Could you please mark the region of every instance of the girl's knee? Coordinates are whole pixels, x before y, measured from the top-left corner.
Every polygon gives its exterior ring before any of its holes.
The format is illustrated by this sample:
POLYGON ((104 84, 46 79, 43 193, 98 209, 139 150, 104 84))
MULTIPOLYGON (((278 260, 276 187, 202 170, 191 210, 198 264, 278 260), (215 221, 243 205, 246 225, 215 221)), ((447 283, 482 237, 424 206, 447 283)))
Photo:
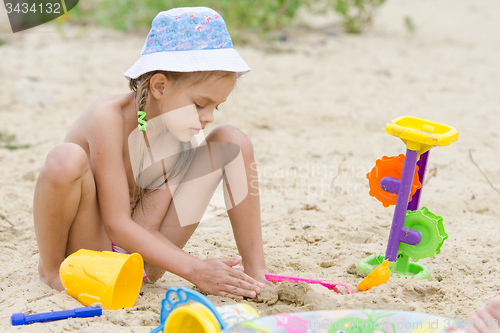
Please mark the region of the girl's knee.
POLYGON ((77 179, 83 175, 89 167, 89 165, 86 153, 82 147, 76 144, 70 143, 63 143, 55 146, 48 154, 46 162, 42 168, 39 176, 56 184, 66 184, 77 179))
POLYGON ((253 145, 250 137, 238 128, 234 126, 230 125, 220 125, 213 130, 210 134, 214 136, 209 139, 209 141, 229 142, 237 145, 241 150, 243 154, 253 153, 253 145))

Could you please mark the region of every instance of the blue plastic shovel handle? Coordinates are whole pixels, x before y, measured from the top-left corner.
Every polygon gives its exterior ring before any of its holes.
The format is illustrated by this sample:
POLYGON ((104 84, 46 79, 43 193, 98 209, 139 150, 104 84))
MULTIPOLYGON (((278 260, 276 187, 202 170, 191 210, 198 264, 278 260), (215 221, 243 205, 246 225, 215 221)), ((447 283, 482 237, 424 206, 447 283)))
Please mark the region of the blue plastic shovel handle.
POLYGON ((33 323, 38 322, 44 322, 53 321, 70 318, 82 318, 98 316, 102 316, 102 309, 99 307, 94 307, 90 306, 70 310, 58 311, 42 313, 39 314, 25 315, 22 313, 14 313, 11 317, 11 322, 13 326, 24 325, 33 323))

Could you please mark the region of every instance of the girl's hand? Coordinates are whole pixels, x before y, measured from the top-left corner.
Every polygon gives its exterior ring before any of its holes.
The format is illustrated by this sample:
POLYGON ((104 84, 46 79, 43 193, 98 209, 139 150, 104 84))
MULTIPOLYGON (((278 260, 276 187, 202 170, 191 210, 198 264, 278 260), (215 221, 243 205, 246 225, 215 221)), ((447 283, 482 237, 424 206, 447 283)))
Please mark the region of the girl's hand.
POLYGON ((219 258, 202 260, 193 272, 191 282, 204 291, 217 296, 233 297, 240 300, 244 297, 248 297, 253 298, 260 293, 260 288, 266 285, 256 281, 244 273, 242 268, 237 269, 232 267, 241 263, 241 257, 222 259, 219 258))

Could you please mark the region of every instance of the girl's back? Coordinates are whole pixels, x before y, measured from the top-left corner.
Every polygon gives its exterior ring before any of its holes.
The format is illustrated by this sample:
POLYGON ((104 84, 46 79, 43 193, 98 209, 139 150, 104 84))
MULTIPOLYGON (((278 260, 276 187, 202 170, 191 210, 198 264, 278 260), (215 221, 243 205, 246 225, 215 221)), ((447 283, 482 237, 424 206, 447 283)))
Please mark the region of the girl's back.
POLYGON ((129 192, 132 201, 135 184, 134 177, 131 166, 127 140, 129 135, 137 126, 137 119, 132 106, 133 100, 133 93, 128 93, 119 95, 106 95, 99 98, 92 103, 79 117, 72 125, 65 137, 63 142, 76 144, 83 148, 87 155, 89 163, 94 174, 96 166, 92 161, 91 152, 99 149, 104 153, 112 147, 119 147, 123 158, 123 166, 126 172, 129 192), (105 132, 119 132, 123 135, 114 138, 107 136, 105 132), (101 135, 95 136, 94 133, 102 131, 101 135), (112 140, 115 142, 108 142, 112 140))

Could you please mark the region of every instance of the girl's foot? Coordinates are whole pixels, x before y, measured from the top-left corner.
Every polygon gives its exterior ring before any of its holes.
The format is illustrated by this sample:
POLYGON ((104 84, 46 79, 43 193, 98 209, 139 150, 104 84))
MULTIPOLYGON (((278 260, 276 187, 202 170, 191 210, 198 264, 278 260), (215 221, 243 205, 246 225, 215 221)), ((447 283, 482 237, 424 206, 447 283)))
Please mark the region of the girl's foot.
POLYGON ((252 269, 247 266, 243 267, 245 268, 241 267, 243 269, 244 273, 251 277, 259 283, 259 287, 262 288, 273 285, 272 283, 266 280, 265 275, 265 274, 269 274, 268 270, 264 268, 265 269, 252 269))
POLYGON ((490 301, 486 308, 481 308, 477 309, 476 313, 469 319, 467 330, 466 328, 467 333, 500 333, 500 298, 498 296, 490 300, 490 301))
POLYGON ((157 267, 146 262, 144 262, 144 270, 146 274, 147 278, 146 277, 145 282, 150 283, 154 283, 164 275, 165 271, 157 267))
POLYGON ((38 267, 40 280, 52 288, 61 291, 65 290, 64 286, 62 284, 60 279, 59 272, 55 272, 54 274, 48 274, 43 268, 40 263, 39 263, 38 267))

